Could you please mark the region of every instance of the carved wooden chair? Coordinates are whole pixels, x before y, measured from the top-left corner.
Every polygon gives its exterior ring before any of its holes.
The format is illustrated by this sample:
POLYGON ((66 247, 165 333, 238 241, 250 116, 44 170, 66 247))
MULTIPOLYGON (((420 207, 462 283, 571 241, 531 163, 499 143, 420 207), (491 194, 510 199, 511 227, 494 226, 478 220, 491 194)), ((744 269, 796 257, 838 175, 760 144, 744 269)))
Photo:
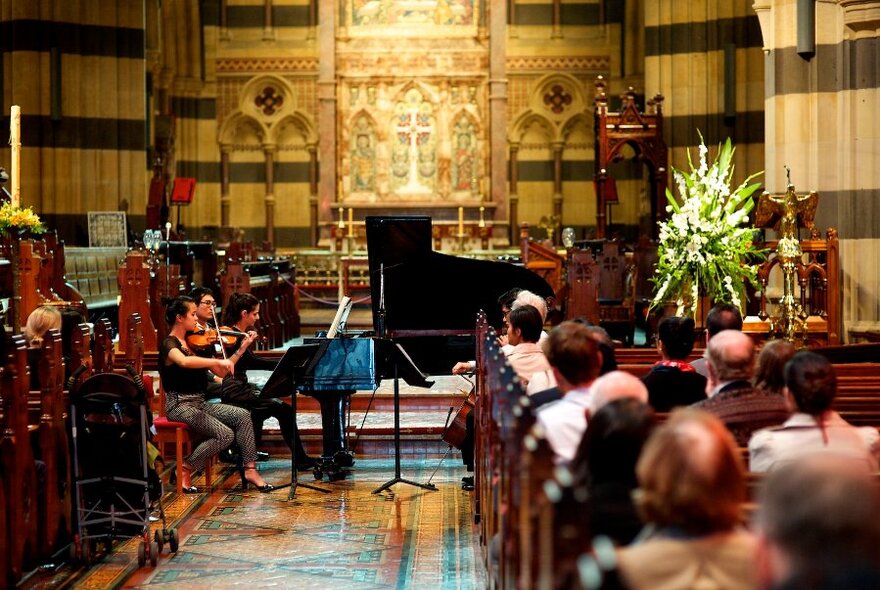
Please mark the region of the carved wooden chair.
POLYGON ((635 289, 637 282, 637 270, 631 259, 622 251, 620 242, 606 242, 599 256, 599 307, 600 325, 606 328, 613 337, 618 337, 628 346, 632 346, 635 326, 635 289))

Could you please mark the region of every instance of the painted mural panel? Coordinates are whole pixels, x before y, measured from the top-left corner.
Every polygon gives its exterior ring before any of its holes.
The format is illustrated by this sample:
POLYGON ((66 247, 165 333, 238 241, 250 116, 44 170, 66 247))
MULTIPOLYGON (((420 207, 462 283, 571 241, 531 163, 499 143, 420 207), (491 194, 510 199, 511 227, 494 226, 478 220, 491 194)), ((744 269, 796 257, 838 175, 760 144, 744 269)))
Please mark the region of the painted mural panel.
POLYGON ((448 34, 449 30, 462 29, 469 34, 478 25, 480 9, 480 0, 342 0, 343 26, 349 27, 352 34, 380 34, 393 31, 404 35, 426 35, 433 36, 439 33, 448 34))

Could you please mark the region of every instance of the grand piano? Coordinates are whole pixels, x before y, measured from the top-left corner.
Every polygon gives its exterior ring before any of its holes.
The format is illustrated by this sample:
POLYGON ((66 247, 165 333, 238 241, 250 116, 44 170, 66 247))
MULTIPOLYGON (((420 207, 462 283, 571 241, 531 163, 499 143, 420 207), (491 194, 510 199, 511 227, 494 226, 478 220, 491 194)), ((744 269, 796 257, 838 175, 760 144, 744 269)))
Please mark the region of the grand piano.
POLYGON ((475 352, 474 332, 477 313, 484 310, 491 325, 501 325, 501 315, 498 298, 512 288, 526 289, 545 297, 553 296, 553 290, 545 280, 525 268, 508 263, 463 258, 435 252, 432 248, 432 222, 429 216, 367 216, 366 224, 373 320, 374 329, 379 332, 383 314, 386 336, 402 346, 420 369, 427 374, 449 374, 455 362, 473 359, 475 352))

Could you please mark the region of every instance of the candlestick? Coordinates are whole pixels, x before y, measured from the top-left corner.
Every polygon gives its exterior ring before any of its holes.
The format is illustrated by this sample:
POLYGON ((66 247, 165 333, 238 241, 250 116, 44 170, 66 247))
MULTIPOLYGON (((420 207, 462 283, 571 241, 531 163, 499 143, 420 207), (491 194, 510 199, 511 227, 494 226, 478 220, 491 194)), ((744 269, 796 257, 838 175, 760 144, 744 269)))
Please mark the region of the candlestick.
POLYGON ((348 237, 354 237, 353 216, 353 208, 348 208, 348 237))
POLYGON ((11 195, 11 204, 17 208, 20 203, 20 150, 21 146, 20 137, 20 106, 16 105, 12 105, 11 109, 10 124, 11 167, 10 181, 11 195))
POLYGON ((485 208, 484 206, 480 206, 479 211, 480 214, 479 225, 480 228, 485 228, 485 221, 484 216, 485 208))
POLYGON ((344 216, 343 207, 339 207, 338 209, 339 215, 338 228, 340 229, 344 229, 345 225, 344 224, 344 216))
POLYGON ((459 206, 458 211, 458 234, 463 236, 464 232, 464 208, 459 206))

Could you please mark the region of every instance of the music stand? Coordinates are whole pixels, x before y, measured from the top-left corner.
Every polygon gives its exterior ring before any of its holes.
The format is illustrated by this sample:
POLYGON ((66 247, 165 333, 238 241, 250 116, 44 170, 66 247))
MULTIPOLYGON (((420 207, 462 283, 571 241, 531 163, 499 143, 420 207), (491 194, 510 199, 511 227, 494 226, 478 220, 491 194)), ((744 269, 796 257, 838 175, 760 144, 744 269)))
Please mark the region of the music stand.
POLYGON ((395 451, 395 476, 371 493, 377 494, 398 483, 402 483, 428 490, 437 491, 437 487, 431 483, 422 484, 405 479, 401 476, 400 453, 400 403, 399 380, 402 376, 406 382, 411 385, 426 387, 431 387, 433 382, 427 381, 426 377, 415 365, 410 357, 400 345, 390 340, 376 338, 375 342, 377 362, 384 370, 382 374, 387 374, 387 370, 391 368, 391 376, 394 380, 394 429, 395 451))
POLYGON ((290 483, 278 485, 275 489, 290 487, 289 500, 294 498, 298 486, 324 493, 330 493, 330 490, 310 484, 298 482, 298 468, 296 456, 296 449, 299 443, 299 433, 297 422, 296 388, 302 381, 307 370, 313 363, 316 356, 320 349, 320 344, 307 344, 301 346, 291 347, 287 350, 267 381, 260 393, 260 398, 277 398, 291 396, 293 428, 293 447, 291 451, 291 479, 290 483))

